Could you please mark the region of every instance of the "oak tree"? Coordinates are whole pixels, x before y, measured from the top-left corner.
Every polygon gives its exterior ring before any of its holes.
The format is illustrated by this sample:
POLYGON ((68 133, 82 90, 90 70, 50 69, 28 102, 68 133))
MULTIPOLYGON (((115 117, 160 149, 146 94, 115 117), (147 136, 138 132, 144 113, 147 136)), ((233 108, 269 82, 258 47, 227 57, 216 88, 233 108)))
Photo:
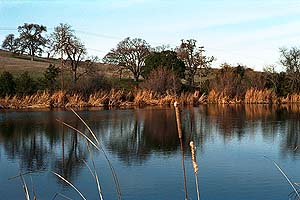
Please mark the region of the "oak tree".
POLYGON ((195 76, 198 72, 199 73, 200 81, 200 89, 202 80, 201 79, 205 74, 205 70, 209 68, 211 64, 215 59, 213 56, 211 57, 204 56, 203 53, 205 51, 203 46, 199 47, 196 46, 196 40, 192 39, 188 39, 190 40, 183 40, 182 39, 181 44, 177 49, 177 54, 180 59, 185 63, 186 71, 186 79, 188 83, 189 86, 195 86, 195 76))
POLYGON ((2 48, 11 52, 15 53, 17 49, 17 44, 16 40, 17 41, 14 35, 15 34, 10 34, 6 36, 2 44, 2 48))
POLYGON ((148 55, 149 55, 150 51, 150 46, 145 40, 138 38, 130 39, 129 37, 122 40, 124 41, 119 42, 116 48, 110 50, 110 51, 103 59, 104 62, 116 65, 123 67, 131 72, 133 76, 135 81, 138 81, 143 72, 143 68, 145 65, 145 60, 148 55))
POLYGON ((32 24, 24 23, 24 25, 18 27, 19 36, 18 40, 18 44, 20 47, 21 51, 27 51, 27 53, 31 56, 31 60, 33 61, 36 54, 40 54, 43 52, 43 48, 46 44, 47 43, 47 39, 43 36, 43 33, 47 31, 47 30, 46 26, 41 25, 37 24, 32 24))
POLYGON ((146 79, 147 78, 151 71, 160 67, 170 70, 176 74, 181 78, 184 78, 185 66, 184 62, 178 58, 176 52, 174 51, 168 50, 159 52, 151 52, 151 54, 145 58, 145 65, 142 76, 143 75, 146 79))

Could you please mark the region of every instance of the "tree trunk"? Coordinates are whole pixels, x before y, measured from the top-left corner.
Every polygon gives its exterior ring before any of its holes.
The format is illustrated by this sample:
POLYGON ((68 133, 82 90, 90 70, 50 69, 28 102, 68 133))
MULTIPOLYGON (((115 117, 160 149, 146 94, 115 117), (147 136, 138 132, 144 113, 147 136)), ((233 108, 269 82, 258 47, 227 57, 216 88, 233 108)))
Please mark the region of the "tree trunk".
POLYGON ((187 76, 188 85, 191 87, 195 86, 194 85, 194 75, 193 77, 192 73, 188 73, 187 76))
POLYGON ((75 70, 77 69, 73 70, 73 79, 74 85, 76 85, 77 79, 77 70, 75 70))
POLYGON ((138 82, 139 79, 139 75, 134 74, 134 81, 137 82, 138 82))
POLYGON ((31 61, 35 60, 34 59, 34 50, 32 48, 30 51, 31 61))

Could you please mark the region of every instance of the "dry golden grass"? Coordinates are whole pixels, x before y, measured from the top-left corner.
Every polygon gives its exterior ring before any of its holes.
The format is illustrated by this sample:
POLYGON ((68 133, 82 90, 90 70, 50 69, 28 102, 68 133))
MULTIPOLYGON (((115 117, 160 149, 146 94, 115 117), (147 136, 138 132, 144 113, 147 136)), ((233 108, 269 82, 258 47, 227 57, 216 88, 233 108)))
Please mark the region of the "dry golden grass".
POLYGON ((252 89, 250 89, 246 91, 244 102, 248 104, 261 104, 278 103, 278 99, 275 93, 271 90, 266 89, 262 90, 252 89))
POLYGON ((58 91, 51 94, 46 91, 23 97, 16 97, 18 96, 0 98, 0 108, 50 108, 73 107, 127 107, 144 106, 167 105, 171 105, 176 101, 181 105, 191 105, 195 106, 201 104, 239 104, 243 103, 248 104, 277 104, 300 103, 300 94, 291 94, 284 98, 275 96, 275 93, 270 90, 261 90, 251 89, 247 91, 244 97, 238 97, 230 98, 226 96, 226 92, 217 92, 214 90, 210 91, 207 96, 197 91, 193 92, 187 92, 176 95, 169 93, 162 95, 149 90, 142 90, 130 91, 113 89, 109 91, 99 91, 92 94, 88 97, 84 97, 83 95, 78 93, 72 94, 68 94, 63 91, 58 91))
POLYGON ((140 90, 135 92, 134 97, 133 103, 136 105, 142 106, 147 105, 157 105, 158 103, 157 99, 158 95, 155 92, 147 90, 140 90))
POLYGON ((285 97, 281 97, 280 100, 281 103, 300 103, 300 94, 296 94, 295 93, 291 94, 287 95, 287 97, 283 98, 285 97))
POLYGON ((102 107, 106 105, 108 101, 109 97, 107 92, 101 91, 94 93, 89 96, 88 104, 94 107, 102 107))
MULTIPOLYGON (((33 61, 30 60, 30 56, 26 55, 16 55, 10 52, 2 50, 0 50, 0 73, 7 71, 11 73, 15 76, 17 76, 27 71, 32 75, 34 75, 34 78, 42 77, 46 69, 49 65, 50 64, 55 64, 56 66, 60 66, 60 61, 56 59, 52 58, 49 59, 40 57, 35 57, 35 60, 33 61)), ((97 71, 102 71, 104 76, 110 77, 119 78, 119 67, 108 64, 98 63, 96 63, 95 67, 97 71)), ((130 77, 126 71, 127 70, 123 70, 122 77, 130 77)))
POLYGON ((207 100, 208 103, 212 103, 225 104, 236 103, 232 101, 234 100, 232 99, 227 95, 226 96, 226 91, 218 92, 214 90, 211 90, 208 95, 207 100))
POLYGON ((232 98, 228 96, 226 91, 222 91, 220 92, 213 90, 210 91, 207 97, 207 103, 224 104, 239 104, 243 103, 248 104, 275 104, 296 103, 300 103, 300 94, 291 94, 286 97, 277 97, 277 95, 272 90, 266 89, 260 90, 252 88, 246 91, 245 96, 236 96, 232 98))
POLYGON ((71 95, 67 95, 67 100, 68 100, 65 105, 65 107, 87 107, 88 105, 84 100, 82 96, 83 95, 78 94, 75 94, 71 95))
POLYGON ((34 61, 30 61, 30 57, 26 56, 16 56, 9 52, 4 51, 0 49, 0 72, 7 71, 11 72, 12 74, 17 76, 18 75, 26 71, 27 71, 31 74, 33 74, 37 77, 41 77, 43 74, 45 70, 49 65, 51 63, 57 64, 56 63, 54 63, 58 61, 52 60, 42 59, 38 59, 38 58, 34 61))

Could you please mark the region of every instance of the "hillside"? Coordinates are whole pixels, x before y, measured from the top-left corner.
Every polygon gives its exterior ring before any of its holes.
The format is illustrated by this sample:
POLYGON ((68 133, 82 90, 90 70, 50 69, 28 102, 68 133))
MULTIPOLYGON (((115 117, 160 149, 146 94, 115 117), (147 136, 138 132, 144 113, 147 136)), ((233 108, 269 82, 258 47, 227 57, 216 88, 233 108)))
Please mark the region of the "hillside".
POLYGON ((39 58, 38 58, 34 61, 30 61, 30 57, 21 55, 19 56, 6 51, 0 50, 0 73, 4 71, 8 71, 12 73, 14 75, 18 75, 26 71, 28 71, 32 76, 36 77, 40 77, 43 73, 50 63, 52 63, 56 64, 57 60, 50 60, 39 58))
MULTIPOLYGON (((24 55, 14 55, 13 53, 6 51, 0 49, 0 74, 4 71, 8 71, 14 75, 17 76, 22 73, 26 71, 28 71, 31 76, 36 78, 38 77, 42 77, 44 72, 49 65, 50 64, 54 64, 58 67, 60 65, 60 61, 56 59, 49 59, 41 57, 36 57, 34 61, 30 61, 30 56, 24 55)), ((118 77, 119 75, 118 69, 117 67, 101 63, 97 63, 96 68, 98 72, 110 77, 118 77)))

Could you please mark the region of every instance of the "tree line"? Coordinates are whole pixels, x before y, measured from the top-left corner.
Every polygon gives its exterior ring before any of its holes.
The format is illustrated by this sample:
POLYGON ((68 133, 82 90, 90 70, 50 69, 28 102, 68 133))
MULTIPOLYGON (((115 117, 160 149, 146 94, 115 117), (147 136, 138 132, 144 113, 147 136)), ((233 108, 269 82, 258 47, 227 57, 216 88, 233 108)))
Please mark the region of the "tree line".
MULTIPOLYGON (((284 96, 290 93, 300 93, 300 49, 293 47, 289 49, 285 48, 280 48, 280 64, 286 69, 282 72, 275 72, 275 65, 269 66, 264 68, 264 72, 255 72, 251 69, 241 65, 234 66, 224 63, 217 69, 211 68, 212 63, 216 60, 214 56, 209 56, 205 55, 205 47, 197 45, 197 41, 193 39, 181 40, 181 44, 173 49, 164 46, 152 47, 144 39, 128 37, 121 41, 105 55, 102 61, 116 67, 121 71, 126 70, 130 72, 134 81, 138 83, 139 87, 155 91, 161 93, 170 92, 175 93, 185 90, 199 90, 203 93, 207 93, 211 90, 221 91, 232 97, 242 95, 250 88, 265 89, 265 88, 273 90, 278 96, 284 96)), ((78 87, 78 80, 90 74, 97 74, 94 65, 100 60, 96 57, 88 57, 86 47, 76 35, 71 26, 67 24, 59 24, 50 35, 46 36, 47 28, 42 25, 26 23, 18 28, 19 37, 13 34, 9 34, 4 40, 1 47, 15 54, 29 54, 32 60, 46 52, 48 58, 55 57, 60 59, 60 66, 51 76, 56 77, 51 79, 45 75, 44 79, 51 82, 46 88, 51 90, 59 88, 64 90, 64 76, 66 76, 65 68, 71 73, 74 88, 78 87), (61 76, 61 83, 58 85, 58 76, 61 76)), ((101 81, 98 85, 92 88, 102 89, 105 82, 101 81)), ((53 70, 56 66, 49 66, 48 70, 53 70)), ((93 81, 98 80, 95 75, 93 81)), ((102 81, 103 76, 98 76, 102 81)))

